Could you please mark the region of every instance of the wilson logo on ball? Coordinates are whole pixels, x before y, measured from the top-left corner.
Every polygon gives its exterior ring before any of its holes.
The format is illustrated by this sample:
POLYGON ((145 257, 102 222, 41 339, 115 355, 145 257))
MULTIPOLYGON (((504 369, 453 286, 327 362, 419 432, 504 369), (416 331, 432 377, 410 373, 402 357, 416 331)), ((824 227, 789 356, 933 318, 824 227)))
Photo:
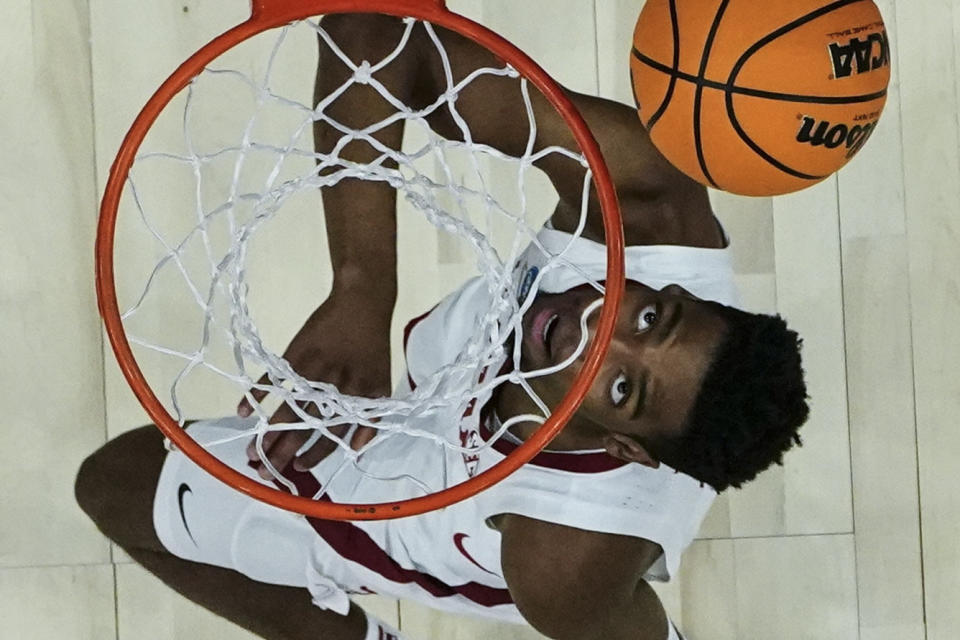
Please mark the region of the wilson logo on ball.
POLYGON ((831 43, 829 47, 834 73, 834 77, 838 79, 850 77, 855 73, 862 74, 889 66, 890 62, 890 46, 886 31, 870 34, 866 39, 852 38, 848 44, 831 43))
POLYGON ((861 125, 832 124, 828 121, 819 121, 814 117, 804 116, 800 129, 796 137, 796 141, 803 144, 809 144, 815 147, 823 146, 829 149, 834 149, 845 144, 848 150, 847 158, 853 157, 866 142, 876 128, 877 121, 872 122, 861 125))

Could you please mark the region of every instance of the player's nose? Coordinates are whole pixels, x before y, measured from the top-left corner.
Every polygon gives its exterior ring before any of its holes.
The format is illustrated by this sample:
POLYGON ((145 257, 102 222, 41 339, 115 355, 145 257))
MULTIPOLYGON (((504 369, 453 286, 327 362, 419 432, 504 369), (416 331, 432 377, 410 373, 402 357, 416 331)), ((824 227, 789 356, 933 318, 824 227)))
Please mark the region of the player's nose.
POLYGON ((681 286, 676 284, 672 284, 663 288, 661 291, 666 294, 684 297, 695 300, 701 300, 699 298, 681 286))

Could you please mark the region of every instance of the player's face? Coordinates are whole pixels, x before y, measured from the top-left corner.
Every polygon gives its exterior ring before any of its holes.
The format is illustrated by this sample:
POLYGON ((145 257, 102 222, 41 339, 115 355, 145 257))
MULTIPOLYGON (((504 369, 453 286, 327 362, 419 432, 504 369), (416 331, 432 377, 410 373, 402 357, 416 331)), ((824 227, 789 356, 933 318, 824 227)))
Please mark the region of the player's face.
MULTIPOLYGON (((577 447, 577 441, 590 442, 612 431, 648 441, 654 437, 679 435, 692 407, 713 354, 726 329, 726 323, 700 300, 679 286, 673 285, 658 291, 636 283, 628 282, 616 329, 603 365, 582 406, 561 435, 570 446, 577 447)), ((598 295, 594 289, 582 287, 560 294, 541 294, 525 316, 522 356, 524 370, 547 368, 563 361, 575 351, 580 339, 580 318, 584 310, 598 295)), ((530 381, 533 387, 549 406, 555 405, 565 395, 582 363, 582 355, 573 366, 552 375, 530 381)), ((592 338, 599 312, 591 315, 588 324, 592 338)))

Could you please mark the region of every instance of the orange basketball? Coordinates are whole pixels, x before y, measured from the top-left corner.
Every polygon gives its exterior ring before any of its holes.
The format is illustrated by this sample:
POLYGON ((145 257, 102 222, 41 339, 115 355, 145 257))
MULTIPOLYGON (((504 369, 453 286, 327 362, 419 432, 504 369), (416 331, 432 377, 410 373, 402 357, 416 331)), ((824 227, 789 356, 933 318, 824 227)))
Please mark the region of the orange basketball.
POLYGON ((636 27, 630 65, 639 115, 654 144, 675 167, 705 185, 744 195, 765 196, 795 192, 829 177, 855 155, 873 133, 885 103, 890 74, 890 48, 882 17, 873 0, 647 0, 636 27))

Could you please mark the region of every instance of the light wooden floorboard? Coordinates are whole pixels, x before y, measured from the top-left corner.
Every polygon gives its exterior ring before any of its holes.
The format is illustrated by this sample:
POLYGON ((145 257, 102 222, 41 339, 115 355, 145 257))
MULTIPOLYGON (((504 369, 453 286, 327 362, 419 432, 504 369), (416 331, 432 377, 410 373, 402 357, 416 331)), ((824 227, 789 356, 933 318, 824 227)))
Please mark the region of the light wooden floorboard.
POLYGON ((896 19, 901 45, 898 60, 900 67, 905 183, 912 325, 925 600, 928 640, 955 638, 960 625, 960 585, 955 574, 960 562, 960 538, 956 535, 960 511, 955 462, 960 450, 960 432, 955 428, 960 409, 960 337, 955 328, 960 306, 960 150, 958 113, 955 15, 960 9, 956 1, 915 4, 898 3, 896 19))
POLYGON ((811 420, 800 430, 805 447, 787 453, 784 468, 766 474, 732 498, 735 509, 733 524, 735 536, 813 533, 839 533, 852 531, 850 471, 846 397, 839 224, 836 176, 803 191, 774 199, 774 216, 778 311, 804 340, 803 358, 811 404, 811 420), (778 512, 755 508, 760 492, 772 496, 774 485, 782 493, 778 512))
POLYGON ((903 301, 910 299, 905 238, 901 236, 849 239, 844 246, 845 301, 856 541, 861 629, 872 632, 890 628, 912 628, 916 639, 923 622, 918 491, 911 366, 909 307, 903 301))
POLYGON ((98 565, 10 568, 0 569, 0 618, 3 622, 0 638, 14 640, 110 640, 116 637, 115 622, 113 567, 109 564, 98 565))
POLYGON ((858 636, 858 619, 854 540, 852 535, 783 537, 734 541, 738 628, 739 638, 777 638, 785 640, 824 640, 832 638, 855 640, 858 636))
POLYGON ((102 443, 104 406, 99 324, 94 300, 92 246, 97 209, 92 161, 93 117, 91 106, 88 9, 86 0, 50 4, 16 0, 4 6, 5 19, 0 46, 0 71, 6 87, 0 96, 4 152, 0 156, 0 193, 4 202, 0 218, 0 340, 0 400, 6 409, 0 437, 0 567, 102 562, 109 560, 107 545, 76 506, 72 496, 73 477, 85 453, 102 443))

